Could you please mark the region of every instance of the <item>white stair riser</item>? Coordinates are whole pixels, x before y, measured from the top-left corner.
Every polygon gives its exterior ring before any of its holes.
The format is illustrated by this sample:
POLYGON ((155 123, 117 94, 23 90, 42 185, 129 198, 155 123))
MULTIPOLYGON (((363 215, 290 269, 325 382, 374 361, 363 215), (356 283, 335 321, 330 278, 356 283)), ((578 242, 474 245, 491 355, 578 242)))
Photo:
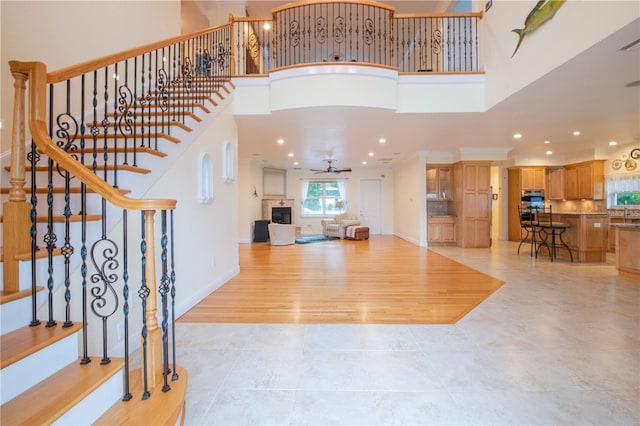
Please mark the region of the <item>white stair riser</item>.
POLYGON ((68 425, 70 426, 90 424, 94 422, 115 403, 123 396, 123 375, 119 373, 113 376, 107 381, 77 404, 64 415, 55 421, 52 425, 68 425))
POLYGON ((78 339, 77 334, 73 334, 27 357, 0 370, 0 385, 2 389, 0 404, 3 404, 58 371, 72 362, 78 362, 78 339))
MULTIPOLYGON (((2 305, 0 309, 0 316, 1 326, 0 334, 5 334, 25 326, 29 325, 32 319, 32 311, 31 298, 29 297, 13 301, 2 305)), ((37 296, 37 306, 45 299, 41 291, 37 296)))

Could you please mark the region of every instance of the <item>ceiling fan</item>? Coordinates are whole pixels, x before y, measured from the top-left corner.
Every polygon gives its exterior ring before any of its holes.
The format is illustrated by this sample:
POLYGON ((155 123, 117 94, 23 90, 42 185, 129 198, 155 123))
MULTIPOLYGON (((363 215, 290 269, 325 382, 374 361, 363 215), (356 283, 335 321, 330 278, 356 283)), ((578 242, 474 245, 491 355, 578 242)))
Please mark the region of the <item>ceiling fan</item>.
POLYGON ((315 174, 322 173, 327 173, 336 174, 344 172, 350 172, 353 170, 350 168, 345 168, 339 169, 333 166, 332 164, 335 160, 331 159, 327 159, 328 165, 327 169, 320 170, 316 169, 310 169, 311 171, 317 173, 315 174))

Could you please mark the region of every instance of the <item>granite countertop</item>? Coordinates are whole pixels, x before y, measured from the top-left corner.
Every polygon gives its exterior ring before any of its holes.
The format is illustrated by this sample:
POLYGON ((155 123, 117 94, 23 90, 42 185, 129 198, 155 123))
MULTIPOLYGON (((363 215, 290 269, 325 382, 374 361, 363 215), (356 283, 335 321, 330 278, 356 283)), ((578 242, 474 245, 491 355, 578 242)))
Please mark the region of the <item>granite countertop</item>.
POLYGON ((609 216, 609 213, 605 211, 599 212, 560 212, 562 211, 556 212, 554 210, 554 214, 571 215, 596 215, 609 216))
POLYGON ((618 224, 612 224, 610 225, 616 227, 621 228, 632 228, 638 230, 640 230, 640 223, 620 223, 618 224))

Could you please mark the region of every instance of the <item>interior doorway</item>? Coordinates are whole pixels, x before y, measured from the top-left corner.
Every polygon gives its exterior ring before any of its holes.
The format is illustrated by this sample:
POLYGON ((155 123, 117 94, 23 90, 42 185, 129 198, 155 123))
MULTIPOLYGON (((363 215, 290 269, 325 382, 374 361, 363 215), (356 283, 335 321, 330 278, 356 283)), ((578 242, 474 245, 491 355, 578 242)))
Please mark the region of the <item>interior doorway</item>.
POLYGON ((359 213, 361 225, 369 227, 369 231, 370 235, 377 235, 381 234, 382 215, 382 183, 380 179, 361 179, 360 182, 360 213, 359 213))

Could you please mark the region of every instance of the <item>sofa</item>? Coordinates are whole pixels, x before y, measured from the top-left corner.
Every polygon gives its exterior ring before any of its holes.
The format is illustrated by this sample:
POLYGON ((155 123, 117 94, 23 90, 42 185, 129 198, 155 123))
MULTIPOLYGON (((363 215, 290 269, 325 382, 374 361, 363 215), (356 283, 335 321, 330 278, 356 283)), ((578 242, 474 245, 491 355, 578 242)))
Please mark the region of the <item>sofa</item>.
POLYGON ((357 215, 346 212, 335 216, 332 220, 322 220, 321 222, 323 230, 323 235, 326 237, 332 237, 345 238, 345 228, 349 226, 359 225, 360 223, 357 215))
POLYGON ((286 224, 270 223, 268 227, 270 243, 272 245, 289 245, 295 243, 296 229, 296 225, 292 224, 286 224))

